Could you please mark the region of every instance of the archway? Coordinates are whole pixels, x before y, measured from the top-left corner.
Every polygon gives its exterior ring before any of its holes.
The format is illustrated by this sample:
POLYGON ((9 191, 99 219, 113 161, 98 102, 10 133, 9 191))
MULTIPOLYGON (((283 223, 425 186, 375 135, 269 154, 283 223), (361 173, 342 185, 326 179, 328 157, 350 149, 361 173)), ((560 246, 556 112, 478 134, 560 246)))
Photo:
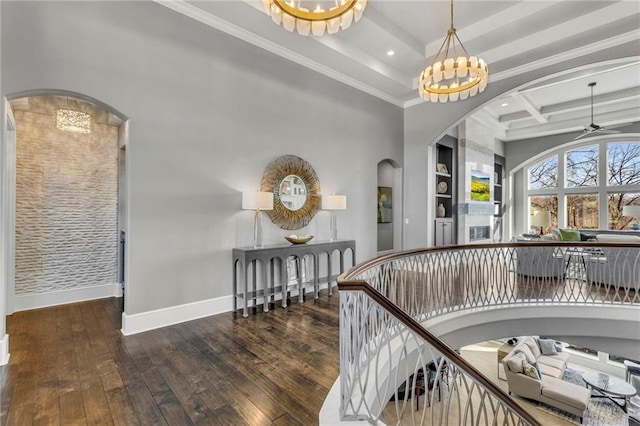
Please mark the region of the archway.
POLYGON ((397 163, 390 159, 386 159, 379 162, 377 166, 377 252, 380 253, 401 250, 402 242, 402 216, 401 212, 402 200, 402 169, 398 167, 397 163))
POLYGON ((3 138, 3 190, 2 241, 2 261, 5 266, 0 291, 6 298, 6 315, 15 311, 93 299, 122 295, 127 261, 121 235, 127 228, 128 207, 127 196, 127 162, 128 126, 127 117, 108 105, 87 96, 66 91, 48 90, 36 90, 11 94, 5 102, 5 136, 7 132, 7 117, 15 116, 16 138, 3 138), (88 120, 88 128, 82 128, 84 118, 88 120), (21 197, 16 204, 16 193, 21 197))

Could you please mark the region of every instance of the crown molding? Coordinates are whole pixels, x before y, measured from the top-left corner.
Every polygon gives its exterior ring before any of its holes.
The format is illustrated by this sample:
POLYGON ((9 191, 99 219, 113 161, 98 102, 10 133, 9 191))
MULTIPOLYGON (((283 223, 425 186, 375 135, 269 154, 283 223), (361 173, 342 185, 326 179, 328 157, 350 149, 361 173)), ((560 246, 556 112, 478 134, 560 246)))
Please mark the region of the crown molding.
POLYGON ((268 40, 192 5, 183 0, 154 0, 154 2, 218 30, 268 51, 340 82, 390 103, 399 107, 403 107, 403 101, 382 91, 339 72, 268 40))

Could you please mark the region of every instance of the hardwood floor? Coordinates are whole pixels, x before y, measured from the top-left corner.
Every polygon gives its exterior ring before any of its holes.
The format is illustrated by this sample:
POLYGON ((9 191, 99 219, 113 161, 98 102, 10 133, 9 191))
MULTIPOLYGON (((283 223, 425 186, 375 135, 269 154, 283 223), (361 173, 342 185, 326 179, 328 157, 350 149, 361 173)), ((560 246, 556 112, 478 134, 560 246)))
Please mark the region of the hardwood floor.
POLYGON ((260 312, 245 319, 226 313, 127 337, 121 335, 121 299, 112 298, 17 313, 7 318, 11 357, 8 365, 0 368, 0 425, 86 424, 91 425, 178 425, 201 424, 236 425, 306 425, 318 423, 318 414, 325 397, 339 374, 338 316, 339 299, 337 294, 329 298, 324 291, 318 301, 308 301, 301 305, 295 303, 286 309, 278 307, 267 313, 260 312))

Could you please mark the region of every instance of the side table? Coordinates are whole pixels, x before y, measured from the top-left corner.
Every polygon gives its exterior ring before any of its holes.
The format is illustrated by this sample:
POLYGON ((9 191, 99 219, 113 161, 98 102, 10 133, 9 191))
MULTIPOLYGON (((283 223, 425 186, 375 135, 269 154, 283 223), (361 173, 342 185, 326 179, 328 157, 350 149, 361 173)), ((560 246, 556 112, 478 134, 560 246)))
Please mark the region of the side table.
POLYGON ((232 252, 233 282, 233 312, 238 311, 238 301, 242 300, 242 310, 244 318, 248 316, 249 300, 255 306, 259 298, 263 303, 263 310, 268 312, 268 304, 275 301, 276 294, 282 294, 282 306, 286 307, 290 279, 295 278, 299 302, 303 303, 306 284, 302 280, 302 261, 305 256, 311 256, 313 261, 313 278, 310 284, 314 291, 314 297, 318 299, 318 291, 321 283, 327 282, 328 294, 332 295, 332 285, 336 278, 345 271, 345 265, 344 258, 347 251, 351 252, 351 265, 356 265, 355 240, 339 240, 337 241, 316 241, 303 244, 281 244, 256 248, 252 247, 234 248, 232 252), (296 266, 296 277, 289 277, 287 273, 287 260, 291 257, 295 258, 296 266), (327 256, 327 275, 319 278, 319 260, 321 256, 327 256), (339 274, 333 274, 332 255, 336 250, 339 254, 339 274), (280 266, 279 283, 276 283, 275 264, 280 266), (261 263, 261 272, 258 276, 258 263, 261 263), (262 288, 258 288, 258 281, 262 282, 262 288))

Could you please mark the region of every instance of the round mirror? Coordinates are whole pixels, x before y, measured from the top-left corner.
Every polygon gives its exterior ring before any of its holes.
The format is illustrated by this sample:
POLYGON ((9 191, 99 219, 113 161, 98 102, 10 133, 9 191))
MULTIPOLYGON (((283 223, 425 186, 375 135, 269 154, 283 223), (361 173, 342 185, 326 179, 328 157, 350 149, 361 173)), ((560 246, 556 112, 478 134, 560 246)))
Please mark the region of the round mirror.
POLYGON ((261 191, 274 193, 274 209, 265 212, 275 224, 283 229, 292 230, 300 229, 308 224, 314 216, 320 206, 320 187, 316 173, 309 163, 299 157, 291 155, 286 155, 273 160, 267 167, 262 179, 261 191))
POLYGON ((304 181, 296 175, 289 175, 284 178, 280 184, 280 199, 285 208, 292 211, 300 210, 305 204, 307 196, 307 190, 304 181))

